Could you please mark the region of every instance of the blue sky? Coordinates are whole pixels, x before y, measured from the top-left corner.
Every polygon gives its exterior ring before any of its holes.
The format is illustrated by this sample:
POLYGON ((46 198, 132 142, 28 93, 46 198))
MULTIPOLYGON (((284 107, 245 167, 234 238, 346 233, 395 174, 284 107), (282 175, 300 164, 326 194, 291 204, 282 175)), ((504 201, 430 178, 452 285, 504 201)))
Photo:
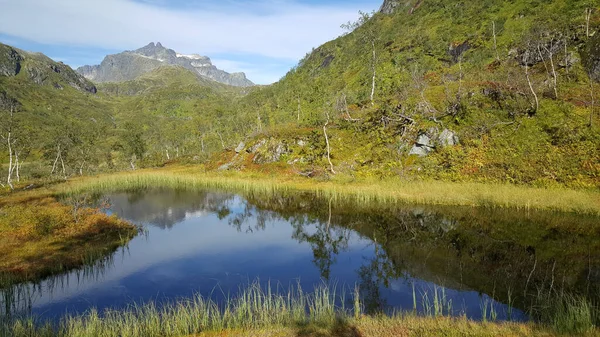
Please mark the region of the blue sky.
POLYGON ((61 61, 75 68, 87 64, 99 64, 106 55, 139 48, 151 42, 160 42, 165 46, 184 54, 194 53, 209 56, 217 67, 230 72, 244 71, 250 79, 259 84, 267 84, 277 81, 311 49, 342 34, 341 24, 357 18, 359 10, 370 11, 378 9, 382 0, 139 0, 0 0, 0 42, 30 51, 41 52, 56 60, 61 61))

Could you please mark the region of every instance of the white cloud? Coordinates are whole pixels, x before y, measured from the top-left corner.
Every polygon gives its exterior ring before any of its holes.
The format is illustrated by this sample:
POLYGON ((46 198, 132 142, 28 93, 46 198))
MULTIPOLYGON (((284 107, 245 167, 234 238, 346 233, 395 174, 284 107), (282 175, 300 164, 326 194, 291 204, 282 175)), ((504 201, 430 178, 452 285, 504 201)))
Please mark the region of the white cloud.
POLYGON ((219 54, 232 53, 243 53, 297 61, 309 50, 341 34, 340 24, 356 17, 358 9, 366 9, 356 4, 339 6, 305 5, 289 0, 263 0, 251 2, 221 1, 219 5, 198 5, 185 9, 175 9, 161 5, 162 1, 135 2, 128 0, 62 0, 58 1, 40 0, 0 0, 0 32, 39 43, 60 45, 124 50, 137 48, 151 41, 160 41, 166 46, 185 53, 219 54))

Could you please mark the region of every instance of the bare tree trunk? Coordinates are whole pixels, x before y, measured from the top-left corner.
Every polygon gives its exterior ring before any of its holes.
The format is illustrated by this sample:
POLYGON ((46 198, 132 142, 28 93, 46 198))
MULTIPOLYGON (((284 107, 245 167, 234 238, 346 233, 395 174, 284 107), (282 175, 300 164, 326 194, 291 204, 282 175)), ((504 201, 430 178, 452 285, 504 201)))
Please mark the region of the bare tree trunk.
POLYGON ((135 154, 133 155, 132 156, 130 160, 130 165, 132 170, 135 170, 136 169, 135 164, 136 156, 135 154))
POLYGON ((329 115, 327 112, 327 120, 323 127, 324 134, 326 142, 327 150, 327 158, 330 166, 330 170, 332 174, 336 174, 333 165, 331 161, 331 154, 329 138, 327 134, 327 126, 329 123, 329 115))
POLYGON ((537 46, 537 50, 540 57, 543 63, 546 70, 547 77, 549 77, 550 72, 544 57, 541 51, 541 48, 539 44, 537 46))
POLYGON ((553 78, 553 82, 554 88, 555 98, 558 99, 557 82, 557 74, 555 68, 555 66, 553 60, 553 52, 551 51, 552 47, 552 45, 549 50, 547 47, 544 47, 549 55, 552 73, 553 78))
POLYGON ((589 74, 590 86, 591 108, 590 106, 589 128, 593 126, 593 119, 595 112, 595 100, 594 89, 594 85, 591 74, 589 74))
POLYGON ((332 214, 332 203, 333 197, 330 197, 329 202, 329 213, 327 225, 327 231, 329 232, 331 224, 332 214))
POLYGON ((10 122, 7 137, 7 142, 9 154, 9 165, 8 170, 7 185, 12 189, 10 190, 14 189, 12 183, 13 159, 13 151, 12 147, 13 143, 12 134, 12 130, 13 124, 12 124, 14 113, 14 109, 11 105, 10 112, 10 122))
POLYGON ((176 158, 179 158, 179 146, 177 146, 176 149, 176 158))
POLYGON ((167 160, 170 160, 170 156, 168 150, 168 148, 165 149, 166 153, 167 160))
POLYGON ((375 44, 374 39, 372 42, 371 40, 372 48, 373 59, 372 62, 373 71, 372 80, 372 85, 370 98, 371 100, 371 104, 374 105, 375 84, 376 76, 376 55, 375 44))
POLYGON ((85 164, 85 160, 83 161, 82 162, 79 168, 79 172, 80 176, 83 176, 83 168, 85 164))
POLYGON ((60 158, 62 169, 64 179, 67 180, 66 171, 64 163, 62 156, 62 155, 61 153, 60 158))
POLYGON ((493 21, 493 38, 494 48, 496 55, 496 60, 499 61, 500 61, 499 52, 498 54, 497 45, 496 27, 495 21, 493 21))
POLYGON ((11 138, 12 132, 9 130, 7 137, 7 141, 9 153, 9 164, 8 171, 7 184, 11 189, 15 189, 14 188, 11 181, 12 177, 13 163, 13 159, 12 140, 11 138))
POLYGON ((15 170, 17 182, 20 182, 20 175, 19 171, 20 167, 19 154, 19 152, 15 151, 15 170))
POLYGON ((344 107, 348 120, 353 121, 357 121, 360 119, 355 119, 350 115, 346 98, 346 96, 347 95, 343 94, 343 101, 344 107))
POLYGON ((221 142, 222 148, 223 149, 225 149, 225 145, 223 139, 223 138, 220 132, 217 131, 217 135, 219 136, 221 142))
POLYGON ((53 175, 55 171, 57 163, 59 159, 60 155, 60 145, 58 145, 57 148, 57 156, 53 164, 52 171, 51 170, 51 175, 53 175))
POLYGON ((529 86, 530 89, 534 97, 535 101, 535 111, 537 112, 539 109, 539 100, 537 95, 533 87, 533 85, 530 79, 529 72, 529 67, 526 61, 525 64, 525 70, 526 76, 529 86))
POLYGON ((586 37, 589 38, 590 36, 590 31, 589 26, 590 28, 590 23, 592 12, 593 11, 591 8, 587 8, 586 11, 585 15, 586 19, 586 37))

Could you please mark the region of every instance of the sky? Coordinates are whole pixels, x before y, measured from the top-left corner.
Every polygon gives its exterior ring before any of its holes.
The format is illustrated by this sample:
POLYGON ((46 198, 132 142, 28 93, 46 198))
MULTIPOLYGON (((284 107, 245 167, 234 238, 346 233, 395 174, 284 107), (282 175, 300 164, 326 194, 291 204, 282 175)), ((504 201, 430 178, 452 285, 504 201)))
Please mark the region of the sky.
POLYGON ((28 51, 41 52, 55 60, 64 62, 74 68, 84 65, 98 65, 106 55, 140 48, 151 42, 161 42, 163 46, 184 54, 201 54, 209 57, 217 67, 229 72, 244 71, 249 79, 258 84, 269 84, 277 81, 313 48, 337 37, 344 32, 339 25, 357 19, 359 10, 370 12, 379 8, 383 0, 40 0, 0 0, 0 42, 28 51))

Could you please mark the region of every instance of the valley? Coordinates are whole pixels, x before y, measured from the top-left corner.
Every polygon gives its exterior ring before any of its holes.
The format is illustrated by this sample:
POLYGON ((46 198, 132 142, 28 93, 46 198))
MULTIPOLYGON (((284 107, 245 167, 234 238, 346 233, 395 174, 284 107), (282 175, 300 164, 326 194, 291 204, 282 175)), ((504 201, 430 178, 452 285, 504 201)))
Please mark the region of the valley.
POLYGON ((246 74, 218 69, 208 56, 182 53, 154 41, 144 47, 106 56, 100 64, 73 68, 43 55, 0 43, 0 255, 0 292, 5 310, 0 312, 0 336, 181 336, 221 332, 225 335, 262 334, 319 336, 508 335, 521 336, 596 335, 600 317, 598 233, 600 210, 600 6, 586 1, 535 1, 385 0, 380 9, 342 25, 346 33, 312 50, 276 83, 257 86, 246 74), (48 317, 50 326, 27 320, 47 309, 33 300, 54 295, 32 290, 80 278, 80 273, 98 276, 82 283, 83 294, 68 285, 63 291, 100 305, 82 307, 78 301, 47 302, 63 313, 77 307, 69 317, 48 317), (234 253, 222 264, 232 269, 215 273, 208 257, 238 251, 242 259, 256 253, 257 270, 245 270, 234 253), (114 286, 140 302, 102 301, 85 287, 108 289, 114 286), (180 242, 195 237, 207 251, 217 239, 225 249, 207 252, 177 245, 169 235, 180 242), (288 285, 306 276, 305 292, 261 283, 270 279, 288 285), (134 254, 153 256, 153 248, 143 240, 155 240, 167 255, 146 261, 134 254), (164 280, 148 285, 139 274, 152 270, 164 280), (233 274, 246 277, 246 283, 230 281, 233 274), (165 293, 163 304, 147 294, 165 293), (136 275, 138 290, 123 274, 136 275), (336 293, 335 281, 339 281, 347 294, 336 293), (159 262, 167 260, 182 268, 175 270, 159 262), (152 219, 169 222, 157 230, 152 219), (302 265, 294 276, 286 266, 302 265), (264 244, 252 247, 249 234, 264 244), (283 262, 269 260, 279 251, 283 262), (220 285, 223 298, 213 296, 220 285), (167 254, 177 247, 182 255, 167 254))

